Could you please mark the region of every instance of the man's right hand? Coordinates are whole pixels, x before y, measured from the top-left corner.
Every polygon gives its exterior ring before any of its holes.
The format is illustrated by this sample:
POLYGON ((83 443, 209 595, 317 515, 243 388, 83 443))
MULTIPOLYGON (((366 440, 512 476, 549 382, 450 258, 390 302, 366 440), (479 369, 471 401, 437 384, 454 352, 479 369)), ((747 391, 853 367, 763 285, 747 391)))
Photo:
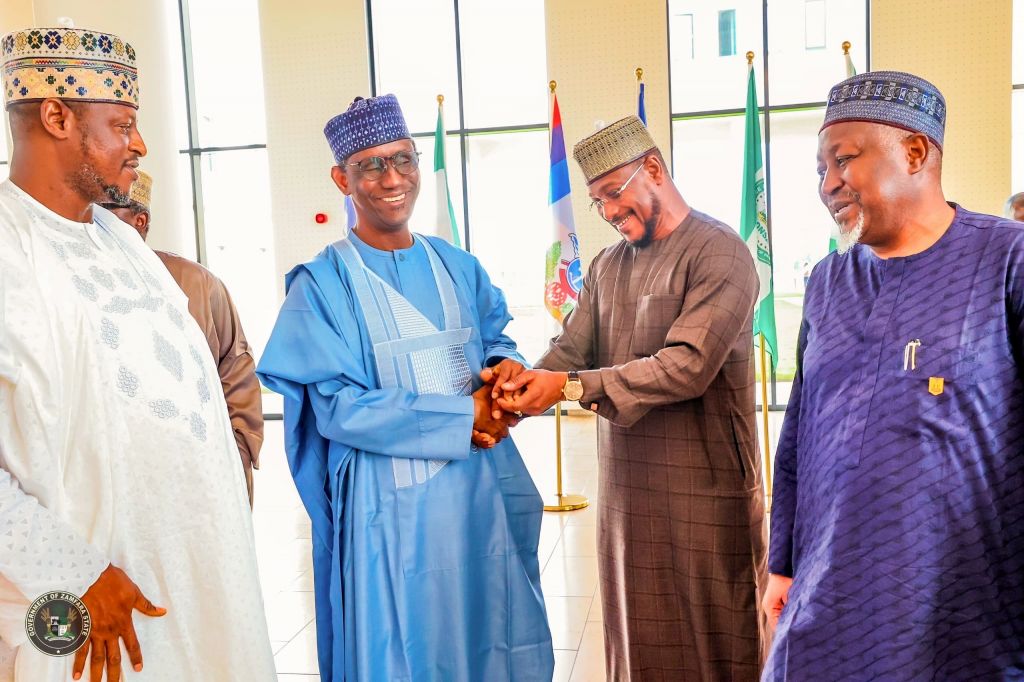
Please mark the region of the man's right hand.
POLYGON ((107 667, 107 682, 118 682, 121 678, 121 649, 119 640, 123 640, 134 670, 141 671, 143 666, 142 652, 133 625, 132 612, 137 609, 146 616, 157 617, 166 615, 166 609, 155 606, 143 595, 137 585, 120 569, 110 564, 81 598, 90 613, 92 625, 89 641, 76 652, 73 667, 73 679, 77 680, 81 678, 86 659, 90 658, 90 679, 94 682, 101 682, 104 667, 107 667))
POLYGON ((509 429, 517 424, 520 419, 513 414, 503 414, 498 419, 493 416, 492 386, 485 384, 472 394, 474 402, 474 420, 472 438, 472 442, 479 447, 488 448, 492 447, 509 435, 509 429))
POLYGON ((773 632, 777 626, 778 621, 784 607, 788 601, 788 595, 793 579, 788 577, 776 574, 770 574, 762 602, 762 607, 767 616, 770 628, 773 632))

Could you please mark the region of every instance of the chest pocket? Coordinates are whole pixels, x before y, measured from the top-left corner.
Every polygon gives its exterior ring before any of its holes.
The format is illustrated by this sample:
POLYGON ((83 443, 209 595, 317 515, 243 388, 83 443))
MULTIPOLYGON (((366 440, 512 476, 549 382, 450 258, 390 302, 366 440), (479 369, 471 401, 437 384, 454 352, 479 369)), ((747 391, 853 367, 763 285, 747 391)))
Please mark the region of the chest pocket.
POLYGON ((645 357, 653 355, 665 346, 667 334, 681 312, 682 298, 679 294, 650 294, 641 298, 636 315, 630 347, 631 354, 637 357, 645 357))
POLYGON ((970 405, 975 399, 977 362, 974 355, 962 349, 946 351, 924 347, 917 355, 916 367, 903 370, 902 365, 891 371, 888 378, 890 399, 878 408, 888 411, 886 422, 889 429, 898 434, 932 441, 958 439, 967 428, 965 416, 970 405))

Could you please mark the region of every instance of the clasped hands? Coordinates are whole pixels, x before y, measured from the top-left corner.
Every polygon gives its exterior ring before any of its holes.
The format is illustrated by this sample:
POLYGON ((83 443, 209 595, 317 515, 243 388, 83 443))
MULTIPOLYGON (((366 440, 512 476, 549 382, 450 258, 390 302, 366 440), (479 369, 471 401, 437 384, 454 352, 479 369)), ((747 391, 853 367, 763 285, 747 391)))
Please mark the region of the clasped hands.
POLYGON ((471 441, 480 448, 491 448, 507 436, 510 429, 514 427, 526 416, 535 416, 543 413, 562 398, 562 391, 567 378, 567 373, 534 369, 528 371, 522 364, 510 359, 505 359, 496 365, 482 370, 481 378, 485 384, 473 394, 474 404, 474 423, 471 441))

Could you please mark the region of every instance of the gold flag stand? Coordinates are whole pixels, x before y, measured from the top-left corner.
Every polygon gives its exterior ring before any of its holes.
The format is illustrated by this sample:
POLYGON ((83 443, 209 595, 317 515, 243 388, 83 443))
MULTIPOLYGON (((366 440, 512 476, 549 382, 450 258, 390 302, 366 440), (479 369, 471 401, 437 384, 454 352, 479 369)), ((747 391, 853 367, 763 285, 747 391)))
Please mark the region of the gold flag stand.
POLYGON ((760 339, 761 383, 763 428, 763 440, 766 505, 766 511, 770 514, 772 503, 772 477, 769 438, 769 414, 767 384, 769 375, 765 347, 765 340, 763 334, 759 334, 760 339))
POLYGON ((561 435, 561 402, 555 404, 556 434, 556 495, 544 497, 544 511, 570 511, 586 508, 589 504, 588 498, 579 494, 564 494, 562 488, 562 458, 561 435))

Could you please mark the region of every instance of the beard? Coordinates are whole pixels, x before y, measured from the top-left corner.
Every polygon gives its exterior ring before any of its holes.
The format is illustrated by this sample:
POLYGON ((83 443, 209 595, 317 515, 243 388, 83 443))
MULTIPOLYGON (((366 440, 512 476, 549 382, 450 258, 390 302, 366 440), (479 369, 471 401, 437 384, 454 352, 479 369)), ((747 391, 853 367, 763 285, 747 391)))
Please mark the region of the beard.
POLYGON ((653 193, 650 195, 651 209, 651 214, 644 222, 644 231, 642 236, 635 241, 629 243, 635 249, 641 249, 645 248, 651 244, 660 218, 661 210, 660 202, 653 193))
POLYGON ((80 147, 82 162, 80 166, 68 175, 67 180, 70 187, 84 199, 93 203, 113 203, 119 205, 127 205, 130 199, 129 193, 121 190, 118 186, 106 183, 97 168, 97 157, 90 151, 88 129, 83 126, 80 147))
POLYGON ((841 255, 846 254, 853 246, 859 242, 863 234, 864 228, 864 212, 858 211, 857 221, 849 231, 843 231, 840 227, 840 232, 837 238, 837 252, 841 255))

